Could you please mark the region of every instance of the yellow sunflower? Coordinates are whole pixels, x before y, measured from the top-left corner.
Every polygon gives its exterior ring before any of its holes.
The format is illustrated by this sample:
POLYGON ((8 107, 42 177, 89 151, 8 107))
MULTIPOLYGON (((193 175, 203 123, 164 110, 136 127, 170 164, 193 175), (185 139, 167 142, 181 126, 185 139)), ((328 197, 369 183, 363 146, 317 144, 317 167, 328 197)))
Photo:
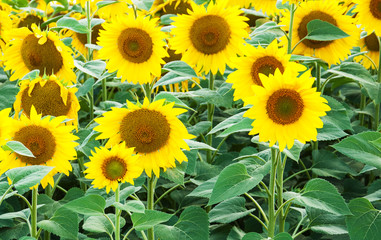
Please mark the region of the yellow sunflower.
POLYGON ((173 108, 174 103, 164 105, 165 99, 160 100, 149 103, 148 99, 145 99, 142 106, 135 105, 127 100, 127 108, 114 108, 110 111, 103 114, 103 117, 94 120, 101 125, 94 128, 96 131, 101 132, 97 139, 105 139, 109 138, 105 147, 112 147, 125 140, 127 147, 135 147, 135 152, 140 156, 139 161, 150 178, 153 171, 158 178, 162 167, 165 172, 165 170, 176 166, 175 162, 176 160, 180 163, 188 160, 181 149, 190 150, 184 139, 192 139, 194 136, 188 133, 184 125, 176 116, 187 111, 185 109, 173 108))
POLYGON ((367 68, 377 68, 379 64, 379 45, 378 38, 374 32, 373 33, 364 37, 359 40, 359 42, 358 46, 360 46, 362 52, 363 51, 367 51, 366 55, 373 61, 376 66, 374 66, 372 62, 366 57, 365 56, 361 56, 355 57, 355 60, 361 62, 364 67, 367 68))
POLYGON ((267 48, 263 48, 259 45, 257 49, 249 44, 246 48, 246 53, 244 57, 240 57, 235 60, 237 70, 228 76, 227 81, 228 82, 233 84, 232 88, 235 89, 234 96, 234 100, 242 99, 247 106, 246 98, 253 96, 254 93, 251 87, 253 85, 263 86, 260 77, 261 73, 267 76, 274 73, 276 69, 279 69, 282 74, 286 68, 290 68, 294 69, 295 75, 302 71, 306 70, 305 66, 293 62, 289 62, 291 55, 287 53, 287 49, 278 47, 277 41, 273 41, 267 48))
POLYGON ((256 11, 260 11, 268 15, 273 15, 279 13, 279 9, 276 8, 276 6, 277 0, 262 0, 258 1, 252 1, 252 5, 256 11))
POLYGON ((14 121, 14 119, 10 118, 9 115, 11 111, 11 108, 7 108, 0 111, 0 146, 4 145, 7 139, 8 133, 10 130, 12 126, 12 121, 14 121))
MULTIPOLYGON (((110 2, 112 1, 116 3, 114 3, 103 7, 98 10, 97 13, 100 17, 104 19, 108 19, 112 18, 128 13, 133 14, 133 9, 129 7, 129 4, 133 4, 131 0, 111 0, 110 2)), ((101 1, 103 0, 91 0, 91 11, 94 12, 97 8, 96 3, 101 1)), ((80 0, 79 2, 82 7, 85 8, 86 2, 88 0, 80 0)))
POLYGON ((354 12, 357 12, 357 15, 356 20, 357 18, 359 24, 369 33, 373 32, 374 31, 377 36, 381 36, 381 0, 353 0, 353 2, 357 4, 356 9, 355 7, 354 12))
POLYGON ((31 71, 37 69, 40 71, 40 76, 54 74, 61 79, 62 79, 65 84, 71 84, 76 82, 76 76, 72 69, 74 68, 74 61, 71 55, 72 53, 71 49, 63 44, 62 40, 61 42, 56 33, 51 31, 46 32, 42 32, 36 25, 32 25, 33 33, 26 28, 22 28, 13 30, 8 35, 10 39, 9 45, 4 52, 5 70, 12 70, 14 72, 10 79, 12 81, 20 79, 31 71))
POLYGON ((254 2, 254 0, 228 0, 228 5, 231 6, 237 6, 247 8, 251 6, 254 2))
POLYGON ((0 11, 0 42, 2 38, 3 39, 5 43, 7 40, 7 32, 11 30, 12 28, 12 22, 8 15, 8 13, 4 11, 0 11))
POLYGON ((236 7, 227 7, 227 0, 222 0, 215 4, 210 3, 207 9, 203 6, 199 6, 192 2, 192 6, 193 12, 189 11, 189 15, 182 15, 171 18, 175 21, 171 24, 175 27, 170 32, 175 36, 170 40, 171 46, 178 53, 182 53, 182 60, 186 62, 190 65, 196 67, 197 72, 203 72, 208 73, 210 70, 214 75, 218 71, 224 73, 227 64, 230 65, 231 58, 242 52, 244 44, 244 38, 249 36, 246 29, 249 26, 245 23, 246 17, 239 16, 244 13, 236 7))
POLYGON ((46 26, 42 28, 41 27, 41 25, 45 22, 46 18, 42 17, 41 15, 34 11, 30 11, 32 12, 22 12, 15 15, 12 15, 13 24, 15 28, 19 28, 26 27, 31 31, 32 31, 32 25, 34 24, 38 26, 41 30, 44 30, 48 27, 46 26))
POLYGON ((38 113, 43 116, 50 115, 55 117, 64 116, 71 120, 67 122, 78 126, 78 113, 80 106, 77 97, 74 95, 78 88, 68 88, 63 86, 56 76, 53 75, 44 79, 40 77, 31 81, 29 80, 23 80, 20 84, 20 91, 16 96, 16 100, 14 104, 15 116, 18 117, 21 111, 29 118, 32 104, 38 113))
MULTIPOLYGON (((307 35, 307 24, 311 21, 317 19, 331 23, 351 36, 345 38, 329 41, 303 40, 295 49, 293 53, 308 56, 314 56, 322 59, 330 64, 335 64, 340 63, 340 60, 344 60, 350 53, 351 48, 356 45, 359 37, 359 31, 353 23, 354 20, 349 16, 343 14, 346 10, 346 8, 337 4, 338 1, 322 0, 320 1, 309 1, 301 3, 295 13, 294 18, 292 42, 294 45, 307 35)), ((286 25, 285 29, 288 29, 290 17, 288 12, 288 15, 282 19, 280 25, 286 25)))
POLYGON ((76 152, 75 147, 79 144, 74 141, 79 138, 71 133, 74 127, 62 125, 61 122, 65 120, 65 117, 48 118, 50 117, 41 118, 41 114, 37 114, 36 110, 32 107, 30 115, 30 119, 23 115, 21 116, 20 120, 12 122, 12 127, 9 132, 9 140, 18 141, 24 144, 33 154, 35 158, 20 155, 14 152, 9 153, 11 157, 2 160, 0 163, 0 175, 9 169, 32 165, 42 165, 55 167, 50 173, 40 181, 42 186, 44 188, 48 185, 46 184, 54 185, 54 181, 53 176, 59 172, 68 175, 72 168, 72 167, 69 161, 76 159, 76 152))
POLYGON ((161 15, 168 14, 187 14, 188 10, 192 10, 191 0, 165 0, 167 1, 159 0, 155 0, 153 3, 149 12, 153 14, 157 14, 161 15))
POLYGON ((256 120, 252 124, 253 128, 249 134, 253 135, 259 133, 259 141, 265 142, 270 141, 270 147, 278 141, 280 152, 287 146, 290 150, 296 139, 303 143, 310 140, 316 140, 317 132, 316 128, 323 128, 323 123, 320 117, 326 115, 326 112, 330 110, 326 100, 313 88, 314 78, 311 78, 309 71, 297 78, 292 69, 288 68, 282 73, 277 69, 274 74, 269 76, 261 75, 261 80, 264 87, 256 85, 252 86, 255 95, 251 98, 249 103, 253 105, 243 116, 256 120))
POLYGON ((96 148, 90 157, 90 161, 84 165, 88 168, 83 172, 86 173, 85 179, 86 178, 95 180, 91 181, 95 188, 102 188, 106 187, 107 194, 111 189, 115 192, 117 188, 119 183, 130 182, 128 183, 134 184, 133 178, 138 178, 141 174, 143 170, 139 163, 139 156, 134 154, 134 148, 127 148, 124 141, 123 143, 113 146, 110 150, 104 147, 96 148))
POLYGON ((121 18, 116 19, 111 23, 104 23, 103 26, 105 30, 101 31, 98 40, 98 45, 104 47, 99 50, 99 58, 108 59, 107 68, 110 71, 118 71, 116 76, 121 77, 123 83, 126 80, 133 83, 148 83, 152 81, 151 75, 158 77, 161 75, 161 63, 165 62, 161 59, 167 55, 166 51, 164 48, 165 42, 162 40, 165 39, 165 34, 156 25, 158 19, 149 19, 142 16, 135 18, 132 14, 121 18))
POLYGON ((5 3, 0 1, 0 11, 6 12, 9 13, 12 11, 12 8, 10 7, 11 6, 5 3))

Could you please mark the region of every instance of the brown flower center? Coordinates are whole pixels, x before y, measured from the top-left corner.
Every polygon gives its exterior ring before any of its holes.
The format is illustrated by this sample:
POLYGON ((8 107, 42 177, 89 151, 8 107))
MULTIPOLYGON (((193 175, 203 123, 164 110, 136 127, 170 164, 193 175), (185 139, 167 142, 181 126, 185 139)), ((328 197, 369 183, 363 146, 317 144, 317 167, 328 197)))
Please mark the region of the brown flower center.
MULTIPOLYGON (((333 25, 337 26, 337 23, 335 19, 330 15, 324 12, 320 11, 312 11, 311 13, 303 17, 297 29, 297 33, 300 39, 304 38, 308 34, 307 25, 310 21, 317 19, 330 23, 333 25)), ((308 47, 316 49, 320 48, 325 47, 332 43, 334 41, 325 41, 311 40, 305 39, 302 43, 308 47)))
MULTIPOLYGON (((97 25, 92 28, 91 40, 91 44, 96 44, 97 40, 97 39, 99 36, 99 31, 104 29, 101 24, 97 25)), ((87 34, 77 33, 75 33, 78 39, 83 45, 87 44, 87 34)))
POLYGON ((272 94, 267 101, 266 107, 267 113, 270 119, 274 122, 278 124, 284 125, 291 124, 297 121, 302 115, 304 107, 303 101, 299 93, 294 90, 288 89, 279 89, 272 94))
POLYGON ((279 60, 272 56, 266 56, 259 58, 252 64, 251 73, 252 80, 254 84, 261 86, 263 86, 259 76, 259 72, 267 76, 274 73, 277 68, 283 73, 284 72, 284 68, 282 64, 279 60))
POLYGON ((141 29, 135 28, 128 28, 123 30, 118 39, 118 47, 120 52, 125 59, 131 62, 136 63, 142 63, 148 60, 152 56, 153 50, 153 44, 152 39, 149 34, 145 31, 141 29))
POLYGON ((129 113, 124 117, 121 123, 120 130, 121 137, 128 147, 135 147, 136 152, 143 153, 148 153, 156 151, 163 147, 167 142, 169 138, 170 130, 170 126, 166 118, 163 114, 159 112, 154 110, 144 109, 140 109, 129 113))
POLYGON ((127 167, 123 159, 120 158, 116 156, 112 157, 111 157, 105 160, 104 161, 102 165, 102 172, 104 177, 112 181, 120 179, 124 177, 127 171, 127 167))
POLYGON ((34 125, 26 126, 15 133, 14 140, 23 143, 33 154, 36 157, 34 158, 16 154, 19 159, 23 162, 32 165, 39 165, 45 163, 53 157, 55 152, 56 146, 56 139, 49 130, 43 127, 34 125))
MULTIPOLYGON (((37 26, 41 26, 44 22, 44 21, 41 17, 34 15, 27 15, 25 18, 20 21, 17 27, 19 28, 23 27, 27 27, 30 31, 32 31, 32 27, 31 29, 32 24, 36 24, 37 26)), ((46 25, 45 27, 41 28, 41 30, 45 30, 46 29, 46 25)))
POLYGON ((378 52, 379 50, 379 42, 376 34, 373 31, 373 33, 369 35, 364 38, 365 44, 368 50, 373 51, 378 52))
POLYGON ((200 52, 206 54, 215 54, 225 49, 229 43, 231 32, 228 24, 225 19, 219 16, 215 15, 208 15, 200 18, 195 21, 191 27, 189 32, 189 36, 194 47, 200 52))
POLYGON ((381 19, 381 0, 371 0, 369 4, 369 9, 371 13, 373 16, 374 17, 378 19, 381 19))
POLYGON ((29 97, 28 93, 29 87, 24 90, 21 97, 21 107, 24 111, 27 116, 29 117, 32 104, 36 109, 37 113, 42 114, 43 116, 47 115, 56 116, 54 117, 60 116, 67 115, 71 107, 72 102, 72 98, 71 94, 68 94, 67 99, 67 104, 65 105, 60 94, 60 86, 56 82, 52 81, 47 81, 43 88, 39 83, 35 85, 29 97))
POLYGON ((187 10, 190 9, 192 9, 190 3, 189 3, 185 0, 182 0, 178 1, 173 1, 163 7, 163 10, 164 14, 187 14, 187 10))
POLYGON ((43 76, 44 72, 48 75, 59 72, 59 71, 63 66, 63 59, 60 53, 57 49, 53 41, 48 38, 44 44, 40 45, 38 42, 39 38, 36 38, 34 34, 30 34, 23 40, 21 48, 21 53, 23 61, 27 68, 31 71, 37 69, 40 71, 40 76, 43 76))

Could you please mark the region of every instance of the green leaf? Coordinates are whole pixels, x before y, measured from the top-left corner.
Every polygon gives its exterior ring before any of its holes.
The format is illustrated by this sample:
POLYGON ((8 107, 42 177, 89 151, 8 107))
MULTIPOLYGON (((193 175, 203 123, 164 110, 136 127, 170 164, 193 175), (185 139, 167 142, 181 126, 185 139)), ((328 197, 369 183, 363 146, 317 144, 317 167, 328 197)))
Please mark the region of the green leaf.
POLYGON ((323 21, 319 19, 315 19, 307 23, 307 27, 308 35, 307 33, 306 39, 319 41, 330 41, 338 39, 341 39, 349 36, 349 35, 334 25, 325 21, 323 21))
POLYGON ((187 139, 183 140, 187 143, 191 151, 193 149, 198 149, 207 150, 216 151, 216 149, 204 143, 192 140, 187 139))
POLYGON ((180 76, 175 73, 171 72, 170 72, 168 73, 167 73, 162 77, 154 84, 153 88, 158 88, 156 87, 163 86, 178 83, 183 81, 188 80, 191 78, 187 76, 180 76))
POLYGON ((208 203, 208 206, 225 200, 242 194, 249 191, 257 185, 262 179, 263 175, 259 174, 253 177, 248 174, 245 165, 238 163, 234 163, 224 168, 219 175, 215 185, 213 189, 212 194, 208 203))
POLYGON ((243 240, 262 240, 267 238, 263 238, 259 233, 252 232, 250 232, 246 234, 242 239, 243 240))
POLYGON ((156 101, 162 99, 166 99, 166 102, 169 103, 174 102, 175 104, 175 106, 177 106, 192 110, 195 111, 179 99, 171 94, 172 93, 166 92, 160 92, 160 93, 156 95, 154 101, 156 101))
POLYGON ((347 216, 346 221, 347 226, 350 238, 354 240, 378 240, 381 235, 381 228, 378 226, 381 226, 381 214, 379 210, 375 209, 369 201, 363 198, 358 198, 350 201, 349 207, 353 215, 351 216, 347 216))
POLYGON ((145 213, 145 208, 144 204, 140 201, 136 200, 131 200, 129 201, 128 201, 124 204, 118 203, 114 203, 114 206, 119 209, 122 210, 129 212, 145 213))
POLYGON ((284 198, 288 200, 294 198, 293 202, 297 204, 302 206, 307 207, 318 209, 338 215, 349 215, 351 214, 348 207, 343 198, 338 191, 335 186, 327 181, 322 179, 316 178, 308 181, 302 194, 293 192, 288 192, 284 193, 284 198))
POLYGON ((15 168, 9 170, 4 174, 9 178, 16 189, 20 194, 22 194, 27 191, 32 187, 40 183, 40 182, 53 168, 54 167, 35 165, 34 166, 30 166, 15 168))
POLYGON ((277 234, 274 239, 275 240, 293 240, 293 239, 289 233, 283 232, 278 234, 277 234))
POLYGON ((83 225, 83 229, 90 232, 99 233, 103 233, 103 232, 107 233, 111 235, 113 232, 113 226, 109 220, 104 216, 91 216, 85 220, 83 225))
POLYGON ((119 2, 117 1, 100 1, 96 3, 96 4, 98 8, 99 9, 109 5, 111 5, 119 2))
POLYGON ((212 194, 213 189, 217 180, 217 177, 214 177, 204 182, 194 189, 188 196, 199 197, 210 198, 212 194))
POLYGON ((77 214, 63 207, 61 207, 56 211, 51 219, 38 222, 37 226, 42 229, 50 232, 62 238, 73 239, 77 239, 78 231, 79 231, 78 224, 78 218, 77 214))
POLYGON ((325 150, 320 150, 318 151, 314 151, 313 154, 314 164, 312 167, 312 172, 318 175, 318 176, 329 177, 333 177, 337 179, 341 179, 345 177, 345 175, 349 173, 353 175, 354 175, 358 174, 352 169, 343 161, 339 158, 333 153, 329 151, 325 150))
POLYGON ((177 168, 168 168, 164 173, 163 171, 162 176, 167 179, 177 184, 182 185, 184 184, 184 177, 185 173, 177 168))
POLYGON ((0 219, 9 219, 20 218, 24 220, 28 220, 31 213, 29 208, 17 212, 13 212, 5 213, 0 215, 0 219))
POLYGON ((235 197, 224 201, 220 203, 212 209, 209 213, 209 219, 210 223, 214 222, 223 223, 229 223, 241 218, 247 215, 256 209, 253 209, 255 208, 248 210, 246 209, 245 204, 245 198, 241 197, 235 197))
POLYGON ((15 85, 15 82, 10 82, 8 81, 0 85, 0 109, 4 109, 7 108, 12 107, 14 102, 15 102, 17 93, 18 93, 20 88, 19 89, 18 85, 15 85))
POLYGON ((252 124, 254 120, 252 119, 247 118, 243 118, 236 124, 226 129, 220 134, 216 137, 226 137, 234 133, 241 132, 248 132, 252 130, 252 128, 251 124, 252 124))
POLYGON ((188 64, 182 61, 171 61, 163 66, 163 70, 167 70, 180 76, 183 76, 191 78, 194 77, 198 77, 196 73, 193 68, 188 65, 188 64))
POLYGON ((178 221, 176 222, 174 226, 158 225, 155 228, 155 233, 159 239, 174 240, 201 240, 199 239, 208 240, 209 238, 209 228, 208 215, 204 210, 199 207, 194 206, 190 206, 185 209, 181 214, 178 221))
MULTIPOLYGON (((222 92, 226 90, 227 86, 225 86, 224 89, 219 88, 218 90, 213 90, 202 88, 204 89, 199 89, 194 91, 182 92, 174 92, 173 95, 178 97, 181 98, 191 98, 196 101, 197 101, 201 104, 205 104, 208 103, 213 104, 217 107, 222 107, 231 108, 232 104, 232 100, 231 95, 227 96, 226 97, 226 92, 222 92)), ((231 93, 233 93, 232 90, 231 93)))
POLYGON ((381 154, 380 150, 373 145, 375 140, 379 139, 381 137, 381 133, 377 132, 364 132, 351 136, 344 139, 340 142, 332 146, 335 149, 341 153, 355 160, 374 167, 381 169, 381 154), (373 142, 373 144, 370 143, 373 142))
POLYGON ((189 133, 194 135, 196 136, 200 136, 198 135, 203 134, 207 132, 211 126, 211 122, 209 121, 200 121, 194 125, 187 128, 189 133))
POLYGON ((311 229, 312 231, 324 234, 333 235, 337 235, 348 234, 348 232, 345 226, 338 224, 325 224, 321 225, 317 225, 311 226, 311 229))
POLYGON ((71 201, 64 205, 62 206, 64 207, 71 210, 71 211, 85 215, 94 216, 99 215, 103 215, 106 202, 104 198, 102 196, 91 194, 71 201))
POLYGON ((96 81, 92 78, 88 78, 90 79, 87 79, 81 87, 80 86, 78 90, 75 94, 77 97, 78 98, 82 96, 84 96, 90 91, 93 86, 95 82, 96 81))
POLYGON ((57 27, 59 27, 66 28, 75 32, 83 34, 87 34, 88 32, 88 31, 87 27, 81 24, 80 23, 79 21, 74 18, 68 17, 63 17, 57 21, 57 27))
POLYGON ((80 61, 76 60, 74 62, 75 67, 76 67, 83 72, 95 78, 99 79, 104 71, 106 66, 106 63, 103 61, 99 60, 95 60, 84 63, 80 61))
POLYGON ((20 155, 30 157, 35 158, 35 157, 31 151, 28 148, 24 146, 24 144, 18 141, 8 141, 6 144, 7 147, 14 152, 20 155))
POLYGON ((173 215, 162 212, 153 210, 145 210, 145 212, 143 213, 134 213, 131 215, 131 219, 133 223, 134 228, 138 231, 141 231, 146 230, 160 223, 168 221, 172 216, 173 215))
POLYGON ((227 118, 215 126, 208 134, 214 134, 220 131, 227 129, 227 128, 232 127, 242 121, 244 112, 240 112, 240 113, 234 115, 228 118, 227 118))

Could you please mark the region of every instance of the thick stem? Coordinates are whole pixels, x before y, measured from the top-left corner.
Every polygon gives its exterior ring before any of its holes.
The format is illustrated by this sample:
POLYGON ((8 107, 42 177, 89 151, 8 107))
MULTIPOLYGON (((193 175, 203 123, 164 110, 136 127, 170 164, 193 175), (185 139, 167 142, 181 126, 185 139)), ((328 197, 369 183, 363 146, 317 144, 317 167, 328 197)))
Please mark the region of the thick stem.
MULTIPOLYGON (((284 167, 286 162, 287 156, 286 156, 282 162, 281 158, 281 154, 278 154, 277 165, 277 203, 278 207, 282 206, 283 204, 283 183, 284 167)), ((279 224, 279 232, 284 232, 285 221, 285 217, 283 209, 279 209, 279 216, 278 220, 279 224)))
POLYGON ((277 159, 277 155, 279 154, 279 150, 275 149, 276 148, 271 148, 271 158, 272 164, 271 162, 270 178, 269 189, 270 195, 268 201, 268 217, 269 221, 268 226, 268 236, 269 238, 273 238, 275 234, 275 226, 276 222, 275 211, 275 191, 276 179, 277 159))
POLYGON ((32 201, 31 218, 31 237, 37 238, 37 204, 38 190, 38 186, 32 189, 32 201))
MULTIPOLYGON (((155 184, 155 176, 151 176, 153 177, 148 178, 148 182, 147 197, 147 209, 150 210, 154 210, 154 202, 155 184)), ((153 227, 149 229, 148 230, 148 240, 154 240, 154 229, 153 227)))
MULTIPOLYGON (((115 207, 115 240, 120 240, 120 220, 121 210, 115 207)), ((115 202, 118 203, 119 203, 120 199, 119 194, 120 190, 120 186, 118 183, 118 186, 115 192, 115 202)))
MULTIPOLYGON (((214 104, 208 103, 207 105, 208 117, 207 119, 210 123, 211 121, 211 125, 209 129, 210 132, 213 128, 213 121, 215 106, 214 104)), ((210 73, 209 84, 209 88, 210 90, 214 90, 214 83, 215 77, 213 73, 211 71, 210 73)), ((211 134, 207 135, 207 144, 212 147, 213 135, 214 134, 211 134)), ((212 152, 211 150, 207 150, 207 161, 208 163, 212 163, 212 152)))
POLYGON ((291 54, 292 52, 292 40, 293 28, 293 24, 295 9, 295 4, 293 4, 295 3, 291 4, 290 16, 289 29, 288 45, 288 49, 287 50, 288 54, 291 54))

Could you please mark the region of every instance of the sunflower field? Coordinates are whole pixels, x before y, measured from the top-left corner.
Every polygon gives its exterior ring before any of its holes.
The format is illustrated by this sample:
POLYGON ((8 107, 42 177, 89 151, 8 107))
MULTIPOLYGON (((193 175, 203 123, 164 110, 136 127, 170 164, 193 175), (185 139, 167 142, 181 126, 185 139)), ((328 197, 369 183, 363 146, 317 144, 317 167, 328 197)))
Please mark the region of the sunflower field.
POLYGON ((0 240, 98 239, 125 240, 324 240, 381 240, 381 52, 381 0, 31 0, 0 0, 0 240))

